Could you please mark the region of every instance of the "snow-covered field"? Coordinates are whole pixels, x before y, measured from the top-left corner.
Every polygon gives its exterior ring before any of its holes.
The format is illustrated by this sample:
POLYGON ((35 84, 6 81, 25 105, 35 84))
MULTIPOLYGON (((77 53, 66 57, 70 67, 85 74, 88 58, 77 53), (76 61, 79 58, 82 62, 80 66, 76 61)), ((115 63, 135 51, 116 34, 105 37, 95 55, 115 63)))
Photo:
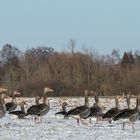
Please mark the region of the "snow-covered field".
MULTIPOLYGON (((111 124, 105 121, 100 121, 97 125, 95 121, 96 120, 92 120, 92 123, 90 123, 86 126, 81 124, 78 126, 76 120, 71 118, 69 119, 57 118, 56 119, 54 114, 59 111, 60 111, 62 102, 66 102, 69 104, 67 109, 69 110, 70 108, 81 105, 85 102, 83 98, 70 98, 66 97, 68 98, 49 98, 50 100, 51 108, 48 114, 46 114, 43 118, 43 122, 41 123, 35 123, 29 115, 26 119, 18 119, 8 114, 0 120, 0 140, 139 140, 140 138, 140 121, 135 122, 135 133, 132 133, 132 129, 130 124, 126 124, 125 130, 122 130, 122 126, 121 122, 114 122, 111 124)), ((108 98, 102 98, 100 99, 101 105, 105 106, 105 108, 104 112, 115 105, 114 99, 108 98)), ((33 104, 34 104, 34 99, 32 98, 20 98, 19 100, 18 98, 18 103, 24 100, 28 103, 28 107, 33 104)), ((122 108, 126 106, 125 99, 120 102, 122 108)), ((92 105, 94 101, 93 97, 90 97, 90 105, 92 105)), ((135 105, 135 101, 133 98, 131 101, 133 105, 135 105)), ((89 120, 86 121, 89 122, 89 120)))

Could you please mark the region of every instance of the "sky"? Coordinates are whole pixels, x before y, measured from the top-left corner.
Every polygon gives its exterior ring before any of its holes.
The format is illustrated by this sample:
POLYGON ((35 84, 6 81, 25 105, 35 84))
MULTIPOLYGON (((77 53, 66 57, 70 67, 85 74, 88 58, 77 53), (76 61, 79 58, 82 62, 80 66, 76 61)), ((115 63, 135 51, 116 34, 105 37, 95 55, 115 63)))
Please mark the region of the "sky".
POLYGON ((0 45, 1 47, 8 43, 19 48, 19 49, 23 50, 34 47, 40 46, 44 46, 53 47, 57 51, 62 51, 69 50, 69 42, 72 38, 76 41, 76 45, 75 50, 78 51, 83 50, 83 48, 91 48, 97 52, 101 54, 110 54, 113 49, 119 50, 120 52, 129 51, 134 51, 139 49, 140 47, 140 0, 0 0, 0 45))

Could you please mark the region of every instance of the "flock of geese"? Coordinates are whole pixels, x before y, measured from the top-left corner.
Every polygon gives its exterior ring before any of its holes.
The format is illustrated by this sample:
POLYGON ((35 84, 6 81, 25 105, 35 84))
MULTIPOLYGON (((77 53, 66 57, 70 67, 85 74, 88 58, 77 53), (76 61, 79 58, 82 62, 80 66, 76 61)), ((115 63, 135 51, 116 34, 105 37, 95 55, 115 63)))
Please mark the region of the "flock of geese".
POLYGON ((94 102, 93 106, 90 107, 89 105, 88 96, 89 91, 87 90, 85 90, 85 101, 84 105, 80 106, 79 106, 68 111, 66 111, 66 108, 67 104, 65 101, 62 105, 62 111, 56 113, 55 115, 60 115, 58 114, 64 115, 64 118, 68 118, 71 117, 77 119, 78 126, 80 121, 82 122, 80 123, 87 125, 87 122, 84 121, 88 118, 89 118, 91 124, 91 118, 96 118, 96 120, 97 124, 99 120, 106 121, 107 121, 110 123, 112 123, 112 121, 116 121, 120 120, 122 122, 123 126, 123 131, 124 129, 124 127, 127 122, 130 122, 132 125, 133 133, 134 131, 134 125, 135 121, 139 120, 140 118, 140 94, 136 99, 136 104, 135 108, 131 108, 130 101, 130 94, 127 94, 126 96, 127 108, 121 109, 119 103, 119 98, 121 97, 117 96, 115 98, 115 107, 112 108, 107 111, 108 112, 103 113, 104 109, 103 105, 102 107, 99 100, 98 93, 95 92, 94 94, 94 98, 95 102, 94 102))
POLYGON ((37 104, 33 105, 27 109, 27 113, 25 110, 25 107, 23 106, 27 105, 25 101, 22 101, 20 105, 21 105, 21 110, 17 110, 15 111, 16 107, 17 109, 17 104, 16 97, 21 94, 22 93, 20 93, 16 91, 13 93, 12 100, 11 102, 5 103, 5 98, 9 97, 7 95, 7 90, 5 89, 0 89, 0 91, 2 91, 0 95, 0 118, 4 117, 7 111, 10 114, 15 115, 20 119, 22 119, 29 115, 36 116, 33 118, 35 121, 36 122, 37 118, 41 123, 42 121, 42 116, 43 116, 48 113, 48 112, 50 108, 50 106, 49 101, 46 95, 46 93, 51 92, 53 92, 53 90, 47 87, 45 88, 44 89, 43 103, 39 103, 39 99, 40 101, 41 97, 36 97, 36 103, 37 104))
MULTIPOLYGON (((134 131, 134 122, 140 119, 140 94, 136 99, 136 104, 135 108, 131 108, 130 103, 130 96, 128 93, 126 96, 127 108, 121 109, 120 110, 119 100, 119 96, 116 96, 115 99, 115 107, 110 109, 106 112, 104 114, 103 110, 104 110, 100 103, 98 95, 95 91, 94 95, 94 99, 95 101, 91 107, 89 104, 89 100, 88 98, 89 90, 85 90, 84 97, 85 97, 85 101, 84 105, 73 108, 68 111, 66 110, 66 106, 69 104, 65 102, 62 103, 62 109, 61 111, 56 113, 55 116, 59 115, 63 115, 64 117, 64 119, 73 118, 77 120, 78 126, 80 122, 85 125, 87 125, 88 124, 86 120, 88 117, 89 119, 89 123, 91 123, 91 119, 93 118, 97 118, 96 119, 97 124, 99 120, 106 120, 110 123, 112 123, 112 121, 116 121, 121 120, 121 121, 123 125, 123 131, 124 129, 125 123, 129 121, 132 125, 133 133, 134 131)), ((47 87, 45 88, 44 89, 44 96, 42 97, 36 97, 35 100, 36 104, 33 105, 28 108, 26 112, 24 106, 27 105, 25 101, 22 101, 20 105, 21 105, 21 110, 14 110, 18 107, 17 106, 16 96, 20 95, 20 93, 16 91, 13 93, 12 100, 11 102, 5 103, 5 98, 7 98, 7 90, 5 89, 2 90, 2 87, 0 90, 0 118, 4 117, 7 111, 10 114, 15 115, 20 119, 22 119, 29 115, 33 116, 33 120, 36 122, 42 122, 42 116, 43 116, 49 112, 50 108, 49 100, 48 99, 46 95, 46 93, 51 92, 53 92, 53 90, 47 87), (38 102, 43 98, 43 102, 42 103, 38 102)))

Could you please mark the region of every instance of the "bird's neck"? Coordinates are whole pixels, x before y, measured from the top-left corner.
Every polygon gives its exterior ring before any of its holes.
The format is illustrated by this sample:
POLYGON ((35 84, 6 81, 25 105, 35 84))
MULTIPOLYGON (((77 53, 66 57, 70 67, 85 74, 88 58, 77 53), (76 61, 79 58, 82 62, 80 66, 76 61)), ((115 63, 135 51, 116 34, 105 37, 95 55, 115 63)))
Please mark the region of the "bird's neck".
POLYGON ((85 106, 89 106, 88 96, 89 95, 85 94, 85 106))
POLYGON ((5 101, 4 103, 4 98, 0 97, 0 105, 6 112, 5 101))
POLYGON ((128 108, 131 108, 130 103, 130 97, 127 97, 126 101, 127 99, 127 104, 128 108))
POLYGON ((47 97, 44 97, 44 104, 49 105, 49 101, 47 97))
POLYGON ((119 110, 120 107, 119 104, 118 99, 115 100, 116 104, 116 106, 119 110))
POLYGON ((66 112, 66 106, 64 105, 62 105, 62 108, 63 112, 66 112))
POLYGON ((25 112, 25 108, 23 104, 21 106, 21 111, 24 112, 25 112))
POLYGON ((40 104, 39 103, 39 98, 35 98, 36 105, 40 104))
POLYGON ((140 112, 140 100, 137 96, 136 103, 136 110, 137 108, 140 112))
POLYGON ((13 97, 12 100, 13 103, 17 104, 16 97, 13 97))
POLYGON ((0 104, 3 105, 4 101, 4 99, 0 98, 0 104))
POLYGON ((96 102, 95 104, 94 102, 92 107, 95 107, 96 106, 96 102))
POLYGON ((99 98, 97 94, 95 94, 94 99, 95 97, 95 102, 98 103, 99 102, 99 98))
POLYGON ((101 106, 99 101, 96 101, 96 106, 102 107, 101 106))

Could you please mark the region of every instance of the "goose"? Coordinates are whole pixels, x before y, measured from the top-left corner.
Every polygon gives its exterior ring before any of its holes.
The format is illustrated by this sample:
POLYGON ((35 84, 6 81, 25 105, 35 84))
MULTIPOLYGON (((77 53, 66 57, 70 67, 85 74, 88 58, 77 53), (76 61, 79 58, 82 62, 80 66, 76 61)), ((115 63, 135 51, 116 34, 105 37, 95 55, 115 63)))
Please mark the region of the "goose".
POLYGON ((38 105, 39 105, 39 101, 41 98, 42 97, 38 96, 35 98, 35 102, 36 104, 29 107, 27 111, 27 114, 33 115, 31 113, 35 106, 38 105))
POLYGON ((49 92, 53 92, 53 90, 47 87, 45 89, 44 87, 44 92, 43 103, 36 105, 34 107, 33 106, 31 110, 27 112, 26 116, 29 115, 35 115, 39 117, 40 117, 42 123, 42 116, 48 113, 48 112, 50 108, 50 106, 48 98, 46 97, 46 93, 49 92))
POLYGON ((79 121, 83 122, 81 123, 83 124, 87 124, 85 123, 84 123, 82 119, 84 119, 88 118, 88 117, 90 114, 90 109, 88 99, 88 92, 90 91, 86 90, 85 91, 85 104, 83 105, 70 110, 68 112, 66 116, 67 117, 72 117, 77 119, 77 122, 79 126, 79 121))
POLYGON ((120 112, 114 117, 114 121, 121 119, 123 120, 123 129, 124 131, 125 121, 124 123, 125 119, 129 120, 132 124, 132 128, 134 133, 134 122, 139 119, 140 115, 140 97, 139 95, 136 99, 136 107, 134 109, 130 109, 130 108, 124 110, 120 112))
POLYGON ((91 123, 91 119, 92 117, 96 117, 96 121, 98 122, 98 117, 101 115, 102 111, 102 107, 100 106, 99 97, 98 99, 98 95, 95 91, 94 96, 95 102, 91 108, 90 107, 91 111, 89 116, 90 120, 90 124, 91 123))
POLYGON ((62 115, 64 116, 64 119, 67 114, 66 107, 68 104, 65 102, 63 102, 62 105, 62 111, 55 113, 55 116, 62 115))
POLYGON ((21 95, 22 94, 16 91, 15 90, 12 96, 12 102, 9 102, 5 104, 6 106, 6 110, 10 112, 16 109, 17 105, 16 97, 17 95, 21 95))
POLYGON ((118 114, 118 113, 120 109, 119 103, 118 100, 119 97, 117 96, 115 99, 116 106, 115 107, 108 110, 102 117, 104 119, 109 119, 109 123, 111 123, 112 120, 115 115, 118 114))
POLYGON ((8 97, 7 96, 5 93, 1 93, 0 96, 0 118, 4 117, 6 113, 6 109, 4 99, 8 97))
POLYGON ((26 113, 25 114, 25 110, 24 106, 28 104, 24 101, 22 101, 21 104, 21 110, 13 111, 12 111, 8 114, 16 115, 19 119, 23 119, 24 118, 26 113))
MULTIPOLYGON (((38 95, 35 99, 35 103, 37 104, 30 106, 27 110, 27 114, 26 112, 25 116, 30 115, 34 115, 32 114, 34 110, 34 109, 38 104, 39 106, 39 100, 42 98, 39 96, 38 95)), ((33 116, 33 121, 34 119, 36 123, 37 119, 36 121, 37 117, 35 116, 33 116)))
POLYGON ((127 108, 126 108, 119 110, 119 112, 114 116, 113 117, 113 121, 114 119, 117 120, 117 118, 120 119, 118 117, 120 116, 116 116, 122 112, 126 112, 124 111, 131 109, 130 100, 130 94, 127 94, 126 96, 127 108))
POLYGON ((133 131, 133 133, 135 129, 134 126, 135 121, 139 120, 140 116, 140 97, 138 97, 137 102, 137 112, 130 117, 129 120, 131 122, 133 131))

